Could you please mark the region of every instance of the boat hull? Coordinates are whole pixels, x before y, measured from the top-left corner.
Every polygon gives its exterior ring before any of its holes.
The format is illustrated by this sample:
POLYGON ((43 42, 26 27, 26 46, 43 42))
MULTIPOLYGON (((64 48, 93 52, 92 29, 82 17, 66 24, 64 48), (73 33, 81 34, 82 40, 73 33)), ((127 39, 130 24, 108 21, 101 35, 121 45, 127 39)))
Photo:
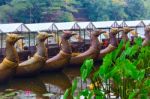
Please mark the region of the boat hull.
POLYGON ((34 55, 32 58, 24 62, 20 63, 18 67, 17 68, 16 72, 16 76, 33 76, 40 72, 42 69, 42 68, 45 64, 46 59, 38 55, 34 55))
POLYGON ((51 58, 47 60, 44 68, 43 71, 50 71, 55 70, 59 70, 63 68, 68 65, 71 58, 71 54, 68 54, 62 51, 60 51, 57 55, 52 58, 51 58))
POLYGON ((98 57, 99 53, 100 50, 97 50, 91 47, 90 48, 90 49, 85 52, 80 54, 80 55, 73 57, 71 57, 70 64, 69 66, 81 66, 86 59, 92 59, 96 61, 98 57))
POLYGON ((13 76, 15 73, 17 65, 18 67, 17 63, 9 61, 8 59, 4 58, 4 59, 0 65, 0 76, 1 74, 0 79, 0 83, 2 83, 8 80, 13 77, 13 76))

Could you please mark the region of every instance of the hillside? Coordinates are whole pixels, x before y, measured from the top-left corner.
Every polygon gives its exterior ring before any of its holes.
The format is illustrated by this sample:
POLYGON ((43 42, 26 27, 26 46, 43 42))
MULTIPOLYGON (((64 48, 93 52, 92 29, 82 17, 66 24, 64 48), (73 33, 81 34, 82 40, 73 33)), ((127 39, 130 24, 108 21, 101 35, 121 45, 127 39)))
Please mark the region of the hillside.
POLYGON ((69 21, 90 21, 109 20, 131 20, 148 19, 150 16, 150 0, 0 0, 0 23, 15 22, 33 23, 38 22, 57 22, 64 21, 62 22, 69 21))

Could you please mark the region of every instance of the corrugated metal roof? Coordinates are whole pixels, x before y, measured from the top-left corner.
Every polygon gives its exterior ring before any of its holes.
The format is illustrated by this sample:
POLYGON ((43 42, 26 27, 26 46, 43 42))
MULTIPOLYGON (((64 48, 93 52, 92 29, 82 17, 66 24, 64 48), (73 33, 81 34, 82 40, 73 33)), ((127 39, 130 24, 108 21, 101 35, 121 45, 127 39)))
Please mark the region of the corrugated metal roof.
POLYGON ((65 30, 78 29, 76 30, 80 29, 80 28, 76 22, 62 22, 60 23, 54 23, 58 30, 65 30))
POLYGON ((16 32, 29 32, 29 29, 22 23, 11 23, 7 24, 0 24, 0 29, 1 29, 3 33, 8 33, 13 32, 11 33, 16 32))
POLYGON ((98 28, 106 28, 117 27, 118 25, 116 21, 100 21, 96 22, 92 22, 95 27, 98 28), (117 26, 116 27, 116 25, 117 25, 117 26))
POLYGON ((125 21, 127 25, 127 26, 131 27, 144 26, 144 24, 141 20, 138 20, 134 21, 125 21))
POLYGON ((94 29, 96 27, 91 23, 93 22, 77 22, 78 26, 79 24, 80 29, 94 29))
POLYGON ((150 25, 150 20, 143 20, 143 23, 146 25, 150 25))
POLYGON ((55 23, 34 23, 30 24, 25 24, 30 30, 32 32, 45 31, 57 30, 56 29, 56 28, 54 24, 55 23))

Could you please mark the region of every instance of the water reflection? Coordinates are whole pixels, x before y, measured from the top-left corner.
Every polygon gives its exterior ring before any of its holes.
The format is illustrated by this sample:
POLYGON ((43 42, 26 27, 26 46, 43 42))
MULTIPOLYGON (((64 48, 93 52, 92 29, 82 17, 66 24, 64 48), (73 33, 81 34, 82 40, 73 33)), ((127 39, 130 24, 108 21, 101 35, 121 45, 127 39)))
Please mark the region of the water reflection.
POLYGON ((87 88, 87 85, 90 84, 90 80, 86 80, 88 81, 86 83, 82 82, 81 78, 80 77, 80 71, 79 67, 72 68, 74 67, 68 68, 68 67, 62 71, 56 72, 44 73, 40 73, 37 77, 27 78, 15 78, 12 80, 7 84, 0 85, 0 98, 1 99, 1 97, 5 97, 5 98, 6 99, 42 99, 62 99, 63 96, 62 95, 64 94, 65 90, 71 87, 71 83, 75 78, 78 79, 77 93, 80 89, 87 88), (4 96, 8 96, 6 97, 4 96))
POLYGON ((39 79, 45 84, 46 88, 49 93, 54 94, 50 97, 53 99, 57 99, 61 98, 63 94, 66 90, 67 89, 71 87, 71 83, 68 77, 62 72, 51 72, 53 73, 48 73, 50 74, 46 73, 40 74, 39 79))
MULTIPOLYGON (((18 98, 20 99, 24 99, 25 97, 31 99, 29 98, 34 99, 34 98, 38 99, 36 98, 40 99, 44 98, 43 94, 47 93, 46 88, 44 85, 44 83, 39 80, 39 79, 35 77, 33 78, 16 78, 9 82, 8 87, 7 89, 11 89, 13 91, 10 93, 15 92, 14 97, 18 99, 18 98)), ((12 97, 11 95, 10 97, 12 97)))

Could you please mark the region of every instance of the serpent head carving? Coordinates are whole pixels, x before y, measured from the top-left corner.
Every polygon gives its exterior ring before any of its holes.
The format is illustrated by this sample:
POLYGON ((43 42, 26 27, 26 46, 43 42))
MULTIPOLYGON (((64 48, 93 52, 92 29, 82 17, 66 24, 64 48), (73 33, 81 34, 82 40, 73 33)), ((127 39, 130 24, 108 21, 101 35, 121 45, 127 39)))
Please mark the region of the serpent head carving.
POLYGON ((91 32, 91 36, 97 37, 103 33, 106 33, 106 31, 100 30, 95 30, 92 34, 91 32))
POLYGON ((110 34, 112 35, 116 35, 117 34, 121 31, 123 31, 123 29, 113 28, 111 28, 110 34))
POLYGON ((10 42, 9 43, 14 45, 19 39, 23 39, 25 37, 21 36, 20 36, 16 34, 7 34, 6 41, 6 42, 10 42))
POLYGON ((77 34, 70 31, 63 31, 62 39, 63 37, 65 40, 69 40, 71 36, 72 37, 73 35, 77 35, 77 34))
POLYGON ((145 34, 144 34, 146 38, 150 40, 150 26, 147 26, 145 29, 145 34))
POLYGON ((44 41, 49 37, 53 37, 53 35, 51 34, 49 34, 45 32, 39 32, 37 36, 37 39, 40 41, 44 41))
POLYGON ((124 33, 127 34, 132 31, 135 29, 133 29, 128 27, 124 27, 123 30, 124 33))

